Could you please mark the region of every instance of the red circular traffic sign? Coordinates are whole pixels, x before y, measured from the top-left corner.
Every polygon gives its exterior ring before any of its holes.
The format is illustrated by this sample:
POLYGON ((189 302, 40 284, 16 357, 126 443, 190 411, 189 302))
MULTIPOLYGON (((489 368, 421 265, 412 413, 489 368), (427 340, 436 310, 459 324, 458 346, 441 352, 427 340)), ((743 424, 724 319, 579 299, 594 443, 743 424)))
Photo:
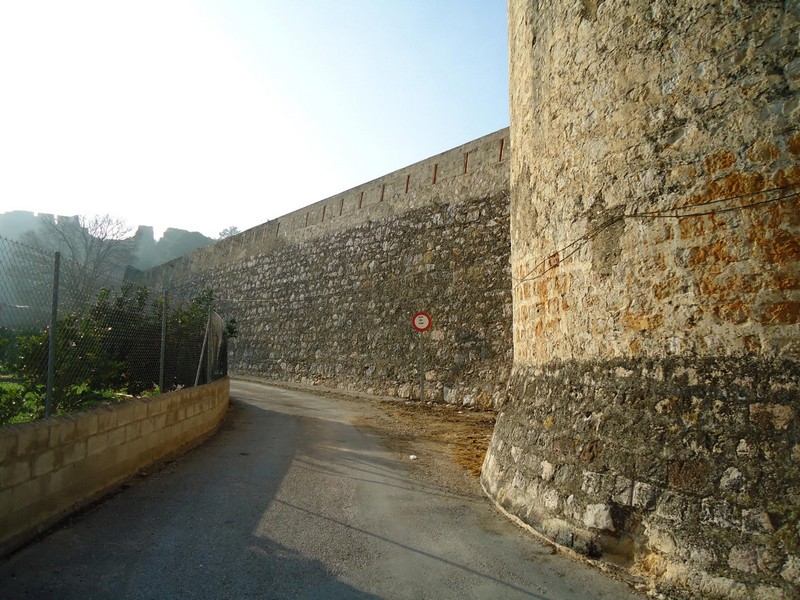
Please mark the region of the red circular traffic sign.
POLYGON ((431 316, 426 312, 417 312, 412 318, 412 324, 415 329, 419 332, 423 332, 428 330, 431 328, 432 322, 431 316))

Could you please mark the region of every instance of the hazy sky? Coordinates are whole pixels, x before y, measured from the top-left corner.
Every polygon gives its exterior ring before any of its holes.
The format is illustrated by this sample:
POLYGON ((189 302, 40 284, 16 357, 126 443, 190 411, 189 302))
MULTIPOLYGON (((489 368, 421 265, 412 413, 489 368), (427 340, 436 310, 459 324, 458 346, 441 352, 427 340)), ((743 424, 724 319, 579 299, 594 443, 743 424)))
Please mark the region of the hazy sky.
POLYGON ((229 225, 244 230, 508 125, 506 0, 0 0, 0 211, 25 210, 71 215, 109 213, 132 225, 153 225, 157 235, 168 226, 199 231, 213 237, 229 225))

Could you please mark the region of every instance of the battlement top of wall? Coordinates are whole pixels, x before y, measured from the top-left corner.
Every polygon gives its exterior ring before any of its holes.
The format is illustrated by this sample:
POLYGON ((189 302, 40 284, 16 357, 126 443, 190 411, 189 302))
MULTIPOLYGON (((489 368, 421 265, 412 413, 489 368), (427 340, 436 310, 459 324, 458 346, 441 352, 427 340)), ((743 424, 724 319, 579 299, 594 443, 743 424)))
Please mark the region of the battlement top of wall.
MULTIPOLYGON (((346 197, 361 194, 398 179, 406 180, 409 189, 403 189, 407 193, 413 188, 418 189, 428 182, 433 185, 455 174, 465 174, 487 163, 498 162, 506 163, 510 154, 509 135, 509 128, 507 127, 421 160, 316 202, 287 213, 270 221, 271 222, 290 219, 296 215, 305 215, 309 210, 346 197), (452 161, 458 162, 458 168, 464 162, 464 170, 460 173, 451 173, 462 169, 451 169, 446 172, 445 167, 452 161), (435 175, 431 174, 429 179, 424 177, 434 165, 438 165, 435 175), (409 178, 412 174, 421 175, 420 179, 413 181, 409 178)), ((246 230, 245 232, 263 227, 265 223, 246 230)), ((367 205, 366 201, 362 203, 362 208, 367 205)))
MULTIPOLYGON (((183 273, 210 268, 215 264, 267 251, 277 244, 302 242, 333 233, 364 225, 372 221, 391 217, 436 203, 454 203, 509 193, 510 128, 504 128, 427 158, 261 224, 163 265, 171 270, 170 278, 183 273)), ((167 273, 160 267, 155 267, 146 278, 154 277, 160 280, 167 273)))

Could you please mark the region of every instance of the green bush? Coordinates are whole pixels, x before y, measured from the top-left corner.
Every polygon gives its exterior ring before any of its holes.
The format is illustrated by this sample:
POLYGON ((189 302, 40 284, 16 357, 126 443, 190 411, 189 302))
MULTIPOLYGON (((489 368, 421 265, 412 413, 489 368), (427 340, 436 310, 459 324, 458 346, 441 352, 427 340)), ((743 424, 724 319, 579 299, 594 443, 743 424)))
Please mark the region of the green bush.
POLYGON ((44 390, 34 391, 27 391, 23 385, 10 382, 2 382, 0 386, 0 424, 6 424, 30 421, 41 417, 44 413, 44 406, 39 399, 44 396, 44 390))
MULTIPOLYGON (((52 414, 61 414, 129 397, 159 393, 158 382, 160 369, 162 302, 149 302, 149 289, 142 286, 125 285, 116 293, 103 289, 94 304, 82 314, 70 314, 58 320, 56 327, 56 356, 53 386, 52 414)), ((0 424, 30 420, 44 416, 48 360, 49 331, 21 334, 0 329, 0 373, 4 378, 0 388, 0 424)), ((213 300, 211 290, 206 290, 187 305, 171 311, 168 316, 165 361, 165 389, 194 385, 210 308, 213 300)), ((202 368, 200 382, 205 384, 207 370, 202 368)))

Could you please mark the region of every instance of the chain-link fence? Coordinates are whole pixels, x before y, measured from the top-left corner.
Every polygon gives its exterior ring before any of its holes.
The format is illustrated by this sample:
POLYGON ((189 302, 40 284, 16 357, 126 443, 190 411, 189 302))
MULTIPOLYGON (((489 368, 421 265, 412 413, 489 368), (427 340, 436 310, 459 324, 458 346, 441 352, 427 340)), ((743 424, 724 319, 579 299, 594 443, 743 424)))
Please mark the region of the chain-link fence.
POLYGON ((99 404, 206 383, 227 373, 227 332, 225 322, 213 309, 212 291, 149 289, 86 267, 76 260, 0 237, 0 424, 19 422, 90 407, 99 404))

